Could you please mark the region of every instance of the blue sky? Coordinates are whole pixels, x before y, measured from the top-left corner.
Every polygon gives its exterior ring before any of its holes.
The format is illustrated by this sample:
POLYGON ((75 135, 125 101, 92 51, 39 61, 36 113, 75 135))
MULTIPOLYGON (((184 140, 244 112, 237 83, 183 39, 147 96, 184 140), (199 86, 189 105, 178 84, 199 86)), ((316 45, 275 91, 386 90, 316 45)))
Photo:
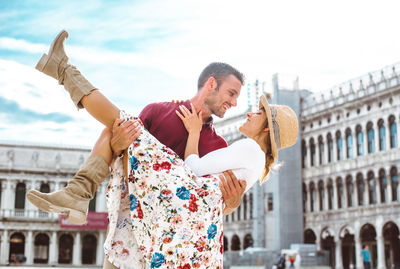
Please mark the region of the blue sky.
MULTIPOLYGON (((195 94, 197 78, 202 69, 211 61, 224 61, 238 68, 246 75, 248 84, 257 79, 270 83, 272 74, 279 73, 299 76, 301 87, 322 92, 339 83, 396 62, 400 61, 400 41, 398 17, 399 4, 395 1, 251 1, 170 1, 21 1, 0 0, 0 140, 11 140, 82 145, 92 145, 102 127, 88 116, 84 111, 77 111, 69 100, 68 96, 57 82, 33 69, 41 54, 47 51, 53 39, 61 29, 67 29, 70 34, 67 44, 67 52, 71 60, 92 83, 121 108, 137 115, 147 103, 175 99, 187 99, 195 94)), ((231 113, 237 113, 247 103, 246 94, 242 94, 239 108, 232 109, 231 113)))

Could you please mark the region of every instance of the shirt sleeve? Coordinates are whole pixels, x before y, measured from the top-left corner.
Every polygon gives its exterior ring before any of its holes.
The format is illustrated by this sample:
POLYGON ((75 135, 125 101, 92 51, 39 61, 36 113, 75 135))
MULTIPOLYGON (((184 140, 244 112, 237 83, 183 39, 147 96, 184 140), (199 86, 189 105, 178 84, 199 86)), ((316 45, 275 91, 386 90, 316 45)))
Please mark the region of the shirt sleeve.
POLYGON ((149 130, 151 126, 153 115, 155 115, 157 107, 157 103, 153 103, 148 105, 140 112, 139 117, 143 124, 146 129, 149 130))
POLYGON ((219 149, 209 153, 201 158, 197 155, 193 154, 187 157, 185 161, 186 163, 197 176, 201 176, 218 173, 228 170, 242 168, 250 168, 255 161, 255 158, 260 155, 254 153, 260 150, 259 146, 254 140, 250 139, 243 139, 236 142, 225 148, 219 149))

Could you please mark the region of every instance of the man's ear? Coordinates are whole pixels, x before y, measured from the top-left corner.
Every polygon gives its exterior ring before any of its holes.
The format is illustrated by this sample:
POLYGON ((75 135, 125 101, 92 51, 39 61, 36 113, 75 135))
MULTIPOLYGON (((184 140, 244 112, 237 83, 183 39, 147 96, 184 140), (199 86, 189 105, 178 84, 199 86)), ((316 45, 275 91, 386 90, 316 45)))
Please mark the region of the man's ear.
POLYGON ((268 132, 269 130, 269 128, 267 127, 265 128, 264 128, 263 132, 268 132))
POLYGON ((212 76, 210 76, 207 81, 206 83, 207 87, 207 91, 214 91, 214 90, 217 86, 217 82, 215 78, 212 76))

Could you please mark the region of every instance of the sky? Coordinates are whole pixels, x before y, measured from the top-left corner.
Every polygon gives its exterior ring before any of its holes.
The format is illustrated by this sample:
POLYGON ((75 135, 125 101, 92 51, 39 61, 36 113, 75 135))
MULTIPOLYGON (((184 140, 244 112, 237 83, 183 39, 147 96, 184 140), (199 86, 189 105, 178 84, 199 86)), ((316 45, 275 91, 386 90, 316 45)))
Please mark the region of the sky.
MULTIPOLYGON (((65 47, 70 61, 98 88, 121 109, 137 115, 145 105, 152 102, 188 99, 196 94, 198 77, 203 68, 211 62, 220 61, 229 63, 245 74, 247 84, 252 84, 257 79, 270 85, 272 76, 276 73, 299 77, 300 87, 316 92, 328 92, 333 86, 400 61, 400 41, 398 15, 400 8, 400 1, 377 1, 328 1, 316 0, 290 1, 286 0, 274 1, 230 1, 224 0, 180 1, 176 0, 120 1, 93 0, 83 1, 16 1, 0 0, 0 141, 14 141, 32 143, 92 146, 103 127, 82 110, 77 110, 70 100, 67 92, 53 79, 37 71, 34 67, 42 54, 47 52, 52 41, 60 30, 65 29, 70 33, 65 47)), ((245 84, 238 106, 227 113, 227 117, 244 110, 247 105, 245 84)))

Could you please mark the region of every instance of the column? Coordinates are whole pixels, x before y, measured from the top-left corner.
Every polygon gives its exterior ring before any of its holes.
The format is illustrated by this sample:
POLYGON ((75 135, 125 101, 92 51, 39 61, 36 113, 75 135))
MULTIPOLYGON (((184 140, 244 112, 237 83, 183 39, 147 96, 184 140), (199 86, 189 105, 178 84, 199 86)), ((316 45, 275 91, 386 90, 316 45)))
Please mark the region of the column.
POLYGON ((4 196, 4 204, 3 208, 5 209, 5 216, 7 217, 11 216, 11 212, 14 208, 15 198, 15 192, 16 186, 15 182, 9 179, 6 182, 6 186, 4 196))
POLYGON ((49 264, 52 265, 56 265, 58 262, 58 253, 57 236, 57 232, 55 231, 53 231, 51 236, 49 250, 49 264))
POLYGON ((264 219, 265 221, 264 214, 265 210, 264 205, 264 191, 263 187, 258 184, 256 184, 253 188, 253 195, 254 215, 253 213, 254 221, 254 247, 258 247, 261 248, 265 247, 265 228, 264 219))
POLYGON ((332 138, 333 144, 333 158, 332 162, 336 162, 338 161, 337 158, 338 154, 337 149, 337 143, 336 136, 334 133, 332 138))
POLYGON ((310 198, 311 196, 309 186, 310 185, 306 184, 306 194, 305 192, 306 197, 305 208, 305 213, 307 213, 311 212, 310 207, 310 198))
MULTIPOLYGON (((36 207, 31 203, 30 203, 28 199, 25 199, 25 216, 29 217, 30 218, 35 217, 35 213, 38 211, 36 207)), ((29 182, 29 180, 26 184, 26 189, 27 191, 31 189, 38 189, 37 187, 37 183, 38 182, 34 181, 29 182)), ((27 261, 28 263, 28 260, 27 261)))
POLYGON ((327 180, 325 180, 324 185, 324 197, 323 206, 325 211, 328 211, 329 209, 329 201, 328 203, 329 195, 327 185, 327 180))
POLYGON ((364 146, 363 144, 364 148, 364 155, 368 155, 369 154, 368 151, 368 132, 366 128, 366 126, 364 126, 365 130, 364 135, 364 141, 363 139, 364 146))
MULTIPOLYGON (((305 159, 304 157, 305 162, 304 164, 305 168, 307 168, 311 167, 311 163, 310 160, 311 156, 311 152, 309 148, 308 147, 307 141, 305 144, 306 154, 305 159)), ((302 157, 303 159, 303 156, 302 157)))
POLYGON ((337 269, 341 269, 343 268, 342 263, 341 246, 341 240, 339 236, 339 235, 336 236, 335 253, 335 268, 337 269))
POLYGON ((8 230, 4 230, 2 234, 1 240, 0 259, 0 264, 7 264, 9 252, 9 237, 8 230))
POLYGON ((361 246, 361 241, 359 235, 359 231, 358 227, 355 227, 355 232, 354 236, 355 242, 355 249, 356 265, 356 269, 362 269, 363 267, 363 262, 361 254, 362 244, 361 246))
MULTIPOLYGON (((391 203, 392 201, 392 185, 390 173, 386 175, 388 181, 387 188, 387 203, 391 203)), ((389 171, 388 169, 387 171, 389 171)))
POLYGON ((343 195, 344 193, 343 197, 344 201, 342 201, 342 206, 343 208, 347 208, 349 207, 348 200, 348 191, 347 187, 348 189, 346 178, 343 178, 343 195))
POLYGON ((354 188, 353 186, 354 193, 353 197, 354 197, 353 201, 354 203, 354 207, 359 207, 358 199, 359 201, 358 196, 359 196, 358 191, 357 178, 354 178, 353 183, 354 188))
POLYGON ((375 152, 379 152, 380 151, 379 144, 379 126, 377 125, 377 121, 376 121, 373 123, 375 128, 374 129, 374 133, 375 131, 374 136, 375 148, 375 152))
POLYGON ((374 177, 375 185, 376 201, 377 204, 381 204, 381 188, 379 180, 379 176, 375 178, 374 177))
POLYGON ((33 233, 30 229, 30 231, 28 231, 27 239, 25 243, 25 248, 26 264, 29 265, 33 264, 33 244, 34 246, 33 237, 33 233))
POLYGON ((362 205, 367 206, 369 205, 369 187, 368 180, 366 179, 364 179, 364 187, 365 185, 363 196, 364 194, 364 204, 362 205))
POLYGON ((380 231, 377 230, 379 234, 377 237, 377 269, 384 269, 385 267, 385 263, 384 244, 383 237, 381 231, 382 229, 378 230, 380 231))
POLYGON ((101 266, 103 264, 104 256, 104 237, 104 231, 99 231, 99 233, 96 257, 96 265, 101 266))
POLYGON ((325 134, 324 139, 323 137, 325 143, 324 144, 324 150, 325 148, 324 154, 324 158, 325 162, 323 163, 328 164, 329 162, 328 163, 329 157, 329 146, 328 139, 326 139, 326 135, 325 134))
POLYGON ((338 194, 336 180, 333 180, 332 184, 333 188, 333 208, 334 210, 338 209, 338 194))
POLYGON ((73 265, 81 265, 81 241, 80 234, 81 233, 77 232, 74 239, 73 252, 73 262, 72 260, 73 265))
POLYGON ((390 145, 390 128, 389 121, 387 121, 385 127, 386 125, 385 132, 385 136, 386 150, 389 150, 391 148, 390 145))
POLYGON ((96 206, 96 212, 103 212, 107 211, 105 209, 106 203, 105 192, 106 186, 102 184, 100 184, 98 190, 97 189, 96 206))
POLYGON ((345 130, 341 130, 343 142, 343 150, 342 148, 343 154, 343 160, 345 160, 350 159, 347 156, 347 138, 345 130))

